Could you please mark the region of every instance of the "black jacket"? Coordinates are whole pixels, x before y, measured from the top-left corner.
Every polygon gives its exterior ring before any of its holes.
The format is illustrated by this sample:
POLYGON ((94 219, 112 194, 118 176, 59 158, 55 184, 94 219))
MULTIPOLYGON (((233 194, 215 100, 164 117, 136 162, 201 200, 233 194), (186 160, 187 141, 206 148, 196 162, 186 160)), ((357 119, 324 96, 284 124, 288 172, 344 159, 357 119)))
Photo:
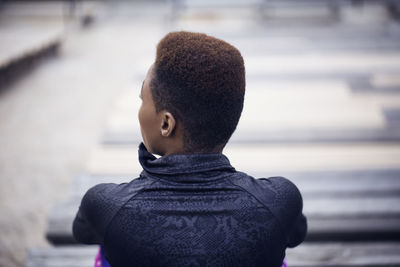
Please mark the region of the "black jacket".
POLYGON ((78 213, 73 224, 73 234, 78 241, 88 244, 101 244, 111 266, 281 266, 286 248, 296 246, 304 240, 307 229, 306 219, 302 213, 302 197, 295 185, 285 178, 273 177, 266 179, 255 179, 233 168, 226 157, 220 153, 210 154, 172 155, 157 159, 140 144, 139 157, 143 170, 139 178, 123 184, 100 184, 90 189, 84 196, 78 213))

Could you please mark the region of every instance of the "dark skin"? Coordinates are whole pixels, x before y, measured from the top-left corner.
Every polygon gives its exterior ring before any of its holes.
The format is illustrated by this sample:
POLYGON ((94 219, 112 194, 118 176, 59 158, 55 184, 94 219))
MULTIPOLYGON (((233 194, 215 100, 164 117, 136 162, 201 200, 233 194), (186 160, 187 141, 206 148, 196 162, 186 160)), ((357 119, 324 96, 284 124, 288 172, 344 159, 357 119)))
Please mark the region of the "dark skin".
POLYGON ((150 87, 150 82, 153 76, 153 66, 151 66, 143 83, 140 95, 142 102, 138 115, 144 145, 149 152, 155 154, 162 156, 166 156, 174 154, 214 153, 222 152, 224 145, 219 146, 209 151, 192 151, 185 149, 183 134, 184 130, 182 124, 174 117, 172 113, 167 110, 161 110, 157 114, 150 87))

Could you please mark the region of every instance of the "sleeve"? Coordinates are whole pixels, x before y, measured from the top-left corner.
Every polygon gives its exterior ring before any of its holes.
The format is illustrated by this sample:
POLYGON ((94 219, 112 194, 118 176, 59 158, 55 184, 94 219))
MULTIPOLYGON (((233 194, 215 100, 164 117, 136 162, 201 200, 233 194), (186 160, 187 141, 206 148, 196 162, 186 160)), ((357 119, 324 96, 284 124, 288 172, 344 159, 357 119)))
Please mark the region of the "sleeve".
POLYGON ((307 220, 304 214, 300 213, 297 219, 295 220, 291 229, 288 236, 288 247, 291 248, 298 246, 299 244, 303 242, 306 236, 307 230, 307 220))
POLYGON ((72 226, 73 234, 76 240, 85 244, 104 244, 104 237, 107 226, 119 209, 123 204, 118 197, 118 188, 125 184, 118 185, 116 184, 100 184, 93 187, 87 191, 82 200, 78 211, 72 226))
POLYGON ((266 179, 261 179, 269 184, 269 186, 275 193, 275 200, 272 208, 274 211, 285 231, 287 240, 287 246, 291 248, 296 246, 303 242, 307 233, 307 220, 303 213, 303 200, 300 192, 296 186, 288 179, 281 177, 273 177, 266 179))

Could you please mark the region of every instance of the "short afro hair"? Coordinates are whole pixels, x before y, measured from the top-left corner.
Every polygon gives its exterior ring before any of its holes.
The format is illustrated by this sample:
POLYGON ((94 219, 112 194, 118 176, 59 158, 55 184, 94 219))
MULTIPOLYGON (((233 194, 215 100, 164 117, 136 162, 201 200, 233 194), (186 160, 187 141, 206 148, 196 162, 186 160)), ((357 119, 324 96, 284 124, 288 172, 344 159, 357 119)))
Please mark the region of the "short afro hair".
POLYGON ((157 112, 164 109, 171 112, 183 126, 184 147, 185 151, 193 151, 206 152, 226 144, 236 128, 243 108, 245 89, 245 70, 243 58, 237 48, 224 41, 204 34, 180 31, 167 34, 159 43, 157 47, 156 57, 153 69, 153 78, 150 85, 157 112))

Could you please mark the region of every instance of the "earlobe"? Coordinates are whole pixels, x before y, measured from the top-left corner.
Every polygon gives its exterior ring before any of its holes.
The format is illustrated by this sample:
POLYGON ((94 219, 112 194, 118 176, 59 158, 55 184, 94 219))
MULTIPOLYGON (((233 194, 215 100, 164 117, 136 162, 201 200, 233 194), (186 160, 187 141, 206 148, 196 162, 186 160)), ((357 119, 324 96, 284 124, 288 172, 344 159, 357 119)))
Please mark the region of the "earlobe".
POLYGON ((174 117, 173 116, 170 112, 163 112, 161 126, 161 135, 165 137, 168 137, 172 135, 176 126, 176 122, 174 117))

